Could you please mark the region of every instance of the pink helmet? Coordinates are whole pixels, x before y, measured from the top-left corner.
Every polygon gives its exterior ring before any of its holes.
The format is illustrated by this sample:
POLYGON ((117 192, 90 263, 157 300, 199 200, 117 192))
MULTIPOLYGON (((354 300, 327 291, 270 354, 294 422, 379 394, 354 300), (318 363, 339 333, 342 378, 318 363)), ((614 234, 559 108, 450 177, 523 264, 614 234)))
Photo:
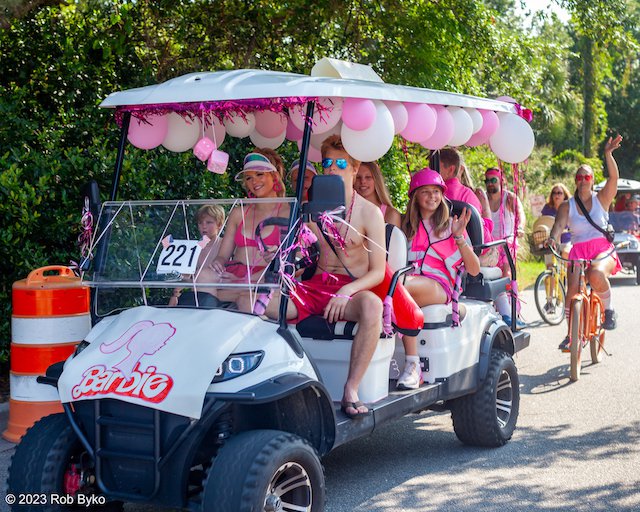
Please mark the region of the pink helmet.
POLYGON ((442 193, 446 192, 447 188, 441 175, 437 172, 429 168, 423 168, 423 169, 414 174, 411 179, 408 195, 410 196, 417 188, 428 185, 433 185, 438 186, 442 189, 442 193))

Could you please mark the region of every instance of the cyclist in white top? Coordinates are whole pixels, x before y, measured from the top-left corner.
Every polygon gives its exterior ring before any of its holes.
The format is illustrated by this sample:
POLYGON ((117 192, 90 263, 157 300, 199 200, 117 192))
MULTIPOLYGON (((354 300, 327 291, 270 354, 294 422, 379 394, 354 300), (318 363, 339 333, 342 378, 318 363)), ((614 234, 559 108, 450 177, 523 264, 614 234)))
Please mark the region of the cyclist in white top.
MULTIPOLYGON (((550 236, 548 244, 557 244, 557 240, 565 226, 569 226, 573 245, 568 259, 593 259, 603 256, 612 249, 612 245, 602 232, 589 223, 576 203, 576 197, 580 198, 594 223, 605 230, 608 223, 608 210, 617 192, 617 182, 619 175, 617 164, 612 154, 620 145, 622 137, 618 135, 614 138, 610 138, 605 145, 604 152, 608 176, 605 186, 597 193, 593 191, 594 177, 592 168, 587 165, 581 165, 575 175, 576 191, 574 196, 560 205, 550 236)), ((604 329, 616 329, 616 314, 612 307, 610 282, 608 278, 622 268, 616 252, 606 258, 592 263, 586 274, 587 281, 603 302, 605 309, 604 329)), ((569 267, 567 297, 571 297, 579 291, 579 273, 577 268, 569 267)), ((568 335, 558 347, 564 351, 569 351, 569 338, 568 335)), ((567 322, 569 318, 569 303, 565 304, 567 322)))

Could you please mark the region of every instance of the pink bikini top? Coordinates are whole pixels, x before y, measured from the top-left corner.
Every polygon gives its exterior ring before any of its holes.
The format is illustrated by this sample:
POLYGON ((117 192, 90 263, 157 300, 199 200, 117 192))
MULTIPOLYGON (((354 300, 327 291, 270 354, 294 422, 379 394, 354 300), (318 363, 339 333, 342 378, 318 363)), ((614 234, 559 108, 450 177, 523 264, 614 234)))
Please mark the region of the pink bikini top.
MULTIPOLYGON (((237 247, 252 247, 259 248, 258 241, 253 238, 248 238, 243 235, 243 228, 244 218, 237 227, 234 237, 234 241, 237 247)), ((280 246, 280 231, 278 226, 274 226, 271 233, 262 240, 266 246, 280 246)), ((280 205, 278 205, 278 212, 280 208, 280 205)))

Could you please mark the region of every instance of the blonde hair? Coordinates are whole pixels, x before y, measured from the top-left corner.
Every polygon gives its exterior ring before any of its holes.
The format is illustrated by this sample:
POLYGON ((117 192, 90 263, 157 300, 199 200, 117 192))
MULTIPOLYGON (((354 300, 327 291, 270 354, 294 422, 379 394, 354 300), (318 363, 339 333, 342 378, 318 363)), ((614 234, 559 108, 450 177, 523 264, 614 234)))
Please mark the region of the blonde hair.
POLYGON ((197 210, 196 215, 196 222, 200 222, 206 216, 213 218, 217 225, 221 228, 224 223, 225 217, 224 209, 218 205, 203 205, 197 210))
POLYGON ((552 208, 554 207, 553 202, 553 191, 556 189, 560 189, 563 193, 563 200, 568 200, 571 196, 569 189, 565 185, 561 183, 555 183, 551 188, 546 205, 552 208))
POLYGON ((384 181, 381 170, 377 162, 362 162, 360 166, 360 170, 364 167, 368 168, 370 171, 374 180, 374 187, 376 195, 378 199, 382 204, 386 204, 388 206, 393 207, 390 196, 384 181))
POLYGON ((329 149, 332 149, 345 152, 350 163, 352 167, 357 168, 361 163, 361 161, 357 160, 351 156, 348 152, 344 147, 339 135, 333 135, 328 137, 322 142, 321 149, 321 153, 323 157, 329 149))
MULTIPOLYGON (((422 220, 420 209, 417 203, 417 196, 416 191, 421 190, 422 186, 413 191, 410 197, 406 212, 402 220, 401 227, 407 238, 410 242, 414 238, 418 230, 419 225, 422 220)), ((444 231, 449 227, 449 209, 442 192, 442 199, 438 207, 431 218, 431 223, 437 236, 441 236, 444 231)))
MULTIPOLYGON (((258 153, 268 158, 271 163, 276 168, 277 172, 274 173, 274 182, 279 185, 276 191, 276 195, 283 198, 286 194, 286 189, 284 181, 285 171, 284 163, 281 157, 271 148, 256 148, 252 153, 258 153)), ((244 178, 242 184, 246 191, 246 184, 244 178)))

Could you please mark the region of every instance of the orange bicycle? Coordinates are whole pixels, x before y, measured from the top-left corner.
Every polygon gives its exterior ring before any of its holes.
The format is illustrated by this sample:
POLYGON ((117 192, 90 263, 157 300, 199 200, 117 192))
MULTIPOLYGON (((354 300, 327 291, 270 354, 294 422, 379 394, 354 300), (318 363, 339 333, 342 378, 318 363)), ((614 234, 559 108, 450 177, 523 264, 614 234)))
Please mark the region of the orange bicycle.
POLYGON ((570 265, 577 265, 579 269, 579 291, 570 298, 569 319, 569 333, 571 361, 570 370, 570 380, 575 382, 579 379, 582 367, 582 351, 589 343, 592 364, 600 363, 604 351, 605 332, 602 326, 604 319, 604 305, 600 298, 586 282, 586 268, 592 263, 606 258, 624 244, 620 244, 611 249, 607 254, 599 258, 589 259, 567 259, 558 254, 553 246, 549 246, 555 257, 566 262, 570 265))

